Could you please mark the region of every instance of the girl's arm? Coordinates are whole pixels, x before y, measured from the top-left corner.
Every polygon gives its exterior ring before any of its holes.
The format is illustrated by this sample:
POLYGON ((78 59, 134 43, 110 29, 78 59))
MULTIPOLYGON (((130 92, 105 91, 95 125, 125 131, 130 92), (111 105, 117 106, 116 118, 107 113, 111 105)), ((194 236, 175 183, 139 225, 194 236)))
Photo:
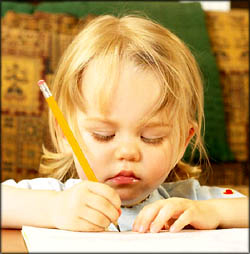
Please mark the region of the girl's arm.
POLYGON ((7 186, 2 184, 2 228, 20 228, 25 225, 41 227, 65 229, 75 231, 103 231, 108 227, 111 222, 116 222, 119 216, 119 211, 121 203, 119 196, 112 188, 104 184, 87 181, 83 181, 64 191, 39 190, 25 189, 7 186))
POLYGON ((192 200, 181 198, 172 198, 157 201, 149 205, 144 207, 135 220, 133 227, 133 231, 145 232, 149 231, 154 232, 158 232, 163 228, 168 229, 172 232, 177 232, 183 229, 185 226, 190 225, 197 229, 215 229, 219 227, 222 228, 230 228, 249 227, 248 198, 243 197, 243 198, 220 199, 200 200, 192 200))
POLYGON ((230 228, 249 227, 249 202, 248 198, 231 198, 229 199, 214 199, 203 201, 201 202, 206 202, 216 209, 216 213, 217 213, 220 219, 219 226, 221 228, 230 228))
POLYGON ((51 228, 54 227, 52 222, 50 219, 52 214, 51 210, 55 208, 54 205, 54 200, 57 192, 49 190, 34 190, 18 188, 1 184, 2 194, 2 213, 1 224, 2 228, 20 228, 24 225, 29 225, 34 226, 51 228))

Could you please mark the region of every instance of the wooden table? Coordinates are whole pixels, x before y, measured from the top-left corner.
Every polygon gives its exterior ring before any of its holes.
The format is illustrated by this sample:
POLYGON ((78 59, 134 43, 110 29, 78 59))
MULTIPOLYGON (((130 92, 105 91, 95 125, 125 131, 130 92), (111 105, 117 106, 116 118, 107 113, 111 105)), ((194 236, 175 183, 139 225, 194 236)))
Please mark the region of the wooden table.
POLYGON ((24 240, 21 233, 21 230, 11 229, 1 229, 1 253, 6 253, 10 252, 15 253, 28 253, 24 240))

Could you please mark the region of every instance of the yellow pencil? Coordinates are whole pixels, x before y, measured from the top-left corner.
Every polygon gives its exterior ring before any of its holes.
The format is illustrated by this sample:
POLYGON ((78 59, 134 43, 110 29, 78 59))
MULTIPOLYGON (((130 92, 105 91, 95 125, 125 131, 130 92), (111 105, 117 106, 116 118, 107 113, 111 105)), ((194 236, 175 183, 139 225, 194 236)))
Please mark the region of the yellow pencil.
MULTIPOLYGON (((51 110, 62 130, 64 134, 72 148, 72 149, 80 164, 88 180, 96 182, 98 182, 97 178, 96 177, 82 151, 70 128, 63 114, 59 108, 57 103, 53 97, 47 85, 44 80, 38 80, 38 85, 44 96, 51 110)), ((120 233, 120 229, 118 224, 115 225, 120 233)))

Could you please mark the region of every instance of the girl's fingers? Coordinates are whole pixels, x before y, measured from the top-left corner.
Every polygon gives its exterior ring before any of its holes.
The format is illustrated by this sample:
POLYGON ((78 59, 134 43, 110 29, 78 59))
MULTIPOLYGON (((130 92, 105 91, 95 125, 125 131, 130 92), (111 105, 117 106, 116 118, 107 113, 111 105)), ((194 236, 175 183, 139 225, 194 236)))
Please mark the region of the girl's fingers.
POLYGON ((179 216, 179 218, 174 222, 170 228, 170 232, 177 232, 181 231, 184 227, 191 223, 192 217, 192 210, 189 209, 187 210, 179 216))
POLYGON ((101 196, 106 199, 117 209, 119 209, 121 205, 121 201, 119 196, 117 192, 114 189, 107 185, 102 183, 98 183, 89 181, 85 181, 85 185, 86 184, 89 191, 100 196, 101 196))
POLYGON ((137 231, 142 233, 146 232, 149 228, 151 223, 157 215, 162 206, 160 201, 158 201, 153 204, 146 206, 141 210, 139 214, 136 218, 133 225, 133 231, 137 231))
POLYGON ((161 209, 150 226, 150 232, 155 233, 160 231, 164 226, 168 228, 169 223, 171 226, 171 222, 173 219, 173 217, 177 217, 183 212, 183 208, 176 204, 168 203, 169 204, 165 204, 165 206, 161 208, 161 209))
POLYGON ((79 231, 84 232, 88 231, 89 233, 89 231, 94 232, 100 232, 105 231, 105 227, 102 227, 97 225, 90 222, 84 218, 80 217, 78 217, 77 221, 76 219, 75 226, 71 229, 74 231, 79 231))
POLYGON ((171 226, 176 220, 175 218, 170 218, 166 223, 166 229, 169 229, 171 226))
POLYGON ((144 232, 148 230, 151 232, 159 232, 162 228, 168 229, 173 223, 185 210, 189 209, 190 202, 184 199, 180 198, 169 198, 171 199, 157 201, 151 205, 145 206, 137 217, 134 223, 133 231, 144 232))
POLYGON ((119 216, 119 210, 114 207, 108 200, 101 196, 90 192, 89 194, 84 197, 83 205, 91 208, 106 216, 110 221, 111 222, 116 222, 119 216))
POLYGON ((86 205, 82 207, 81 208, 81 209, 78 214, 79 214, 79 218, 80 218, 92 224, 101 228, 105 228, 109 226, 110 222, 111 222, 109 218, 107 217, 102 213, 86 205))

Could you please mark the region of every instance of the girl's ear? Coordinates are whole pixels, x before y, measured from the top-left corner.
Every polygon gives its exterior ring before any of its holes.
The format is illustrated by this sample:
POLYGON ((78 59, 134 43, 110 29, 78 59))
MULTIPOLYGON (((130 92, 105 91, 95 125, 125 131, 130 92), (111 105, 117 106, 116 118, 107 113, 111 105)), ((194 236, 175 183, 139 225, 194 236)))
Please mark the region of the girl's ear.
POLYGON ((194 135, 195 133, 195 128, 192 126, 189 130, 188 137, 186 138, 185 145, 185 149, 187 147, 190 141, 194 135))
POLYGON ((189 143, 193 136, 194 136, 196 127, 197 126, 193 125, 191 126, 190 126, 187 138, 186 139, 185 144, 182 148, 179 154, 177 161, 175 165, 181 160, 184 155, 184 154, 189 143))

